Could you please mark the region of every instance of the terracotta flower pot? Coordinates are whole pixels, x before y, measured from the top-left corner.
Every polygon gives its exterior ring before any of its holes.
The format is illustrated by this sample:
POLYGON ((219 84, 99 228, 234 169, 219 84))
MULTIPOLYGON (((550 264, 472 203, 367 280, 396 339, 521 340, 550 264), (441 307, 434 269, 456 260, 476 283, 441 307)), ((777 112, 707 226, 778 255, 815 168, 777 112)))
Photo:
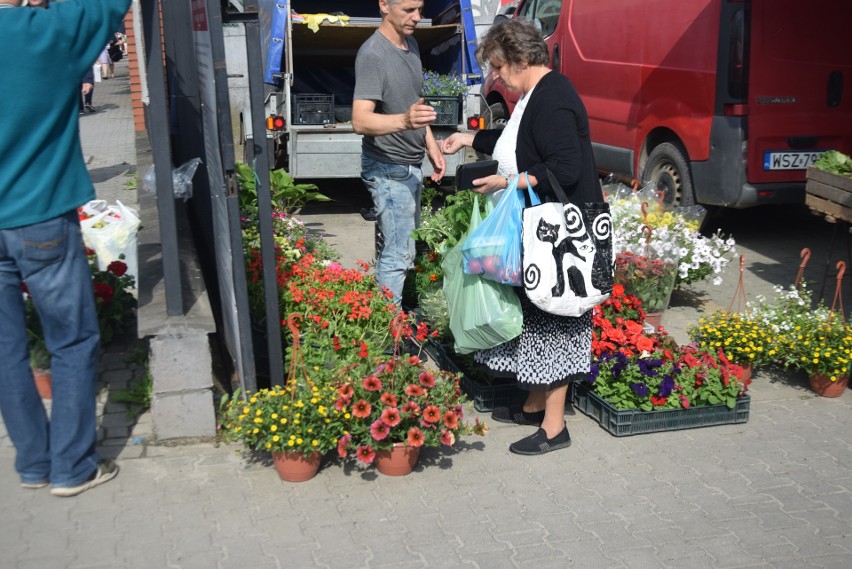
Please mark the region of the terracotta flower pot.
POLYGON ((409 446, 403 443, 395 443, 392 449, 387 450, 376 451, 375 463, 379 472, 385 475, 392 476, 401 476, 409 474, 413 469, 416 464, 419 457, 420 447, 415 447, 409 446))
POLYGON ((841 376, 835 381, 831 381, 829 377, 821 374, 817 374, 809 376, 810 387, 815 393, 823 397, 840 397, 846 389, 848 384, 848 376, 841 376))
POLYGON ((303 454, 298 452, 272 452, 275 468, 282 480, 290 482, 300 482, 309 480, 315 476, 319 468, 322 456, 320 452, 311 452, 307 454, 303 454))
POLYGON ((653 327, 655 332, 661 324, 661 320, 664 312, 655 312, 653 313, 646 313, 645 318, 645 322, 653 327))
POLYGON ((52 396, 52 375, 50 370, 38 369, 33 369, 32 371, 38 393, 42 399, 50 400, 52 396))

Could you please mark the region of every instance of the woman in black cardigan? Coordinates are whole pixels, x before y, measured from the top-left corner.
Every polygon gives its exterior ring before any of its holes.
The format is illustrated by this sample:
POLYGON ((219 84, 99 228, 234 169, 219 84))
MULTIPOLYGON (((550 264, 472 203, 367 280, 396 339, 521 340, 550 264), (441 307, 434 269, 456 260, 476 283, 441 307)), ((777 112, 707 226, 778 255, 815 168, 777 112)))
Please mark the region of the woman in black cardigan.
MULTIPOLYGON (((505 129, 453 134, 443 141, 442 150, 451 155, 467 145, 499 161, 498 174, 474 180, 475 192, 489 194, 507 188, 511 179, 523 172, 517 187, 525 189, 528 181, 543 202, 558 201, 548 179, 547 171, 552 172, 570 201, 577 204, 604 201, 594 162, 585 107, 570 80, 549 68, 547 45, 533 24, 523 20, 511 20, 495 26, 483 37, 477 50, 477 58, 492 68, 507 89, 523 93, 505 129)), ((509 449, 516 454, 535 455, 566 447, 571 443, 564 417, 567 391, 571 382, 587 378, 591 361, 591 311, 577 318, 545 313, 530 303, 522 289, 516 289, 522 304, 524 323, 520 337, 494 348, 477 352, 476 360, 495 370, 517 373, 519 387, 530 392, 523 406, 495 409, 492 415, 494 421, 541 426, 535 433, 512 444, 509 449)))

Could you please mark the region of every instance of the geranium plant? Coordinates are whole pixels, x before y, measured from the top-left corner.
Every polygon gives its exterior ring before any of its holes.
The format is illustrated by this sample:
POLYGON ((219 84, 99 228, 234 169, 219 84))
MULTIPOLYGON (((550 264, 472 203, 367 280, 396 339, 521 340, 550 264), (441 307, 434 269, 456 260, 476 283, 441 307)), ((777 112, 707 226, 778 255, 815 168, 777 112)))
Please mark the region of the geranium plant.
POLYGON ((640 301, 636 296, 626 294, 623 286, 615 283, 610 298, 593 308, 592 319, 593 328, 592 349, 593 355, 597 357, 618 352, 628 356, 655 350, 660 344, 659 335, 647 335, 643 325, 645 314, 640 301))
POLYGON ((97 314, 102 343, 109 343, 115 335, 124 332, 131 321, 137 302, 130 290, 134 288, 135 279, 127 271, 127 266, 122 259, 112 261, 105 270, 98 270, 95 255, 89 255, 92 272, 97 314))
POLYGON ((737 398, 746 393, 750 379, 742 380, 743 368, 729 361, 724 353, 692 346, 687 346, 677 350, 660 350, 635 356, 627 356, 619 352, 604 355, 592 364, 590 379, 594 391, 601 397, 619 409, 636 409, 643 410, 688 408, 695 406, 724 404, 729 408, 735 408, 737 398))

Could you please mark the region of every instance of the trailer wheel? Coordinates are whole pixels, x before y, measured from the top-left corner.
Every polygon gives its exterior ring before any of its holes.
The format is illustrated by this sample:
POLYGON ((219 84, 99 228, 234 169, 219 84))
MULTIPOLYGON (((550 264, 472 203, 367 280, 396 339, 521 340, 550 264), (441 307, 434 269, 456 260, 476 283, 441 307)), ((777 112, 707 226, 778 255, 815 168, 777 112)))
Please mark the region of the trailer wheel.
POLYGON ((487 128, 491 129, 496 128, 504 128, 507 124, 509 113, 505 106, 502 102, 498 101, 489 105, 489 110, 490 120, 487 128))
POLYGON ((650 154, 644 169, 642 179, 653 182, 659 191, 663 191, 665 195, 663 202, 683 207, 695 205, 696 201, 689 165, 682 147, 676 143, 664 142, 655 147, 650 154))

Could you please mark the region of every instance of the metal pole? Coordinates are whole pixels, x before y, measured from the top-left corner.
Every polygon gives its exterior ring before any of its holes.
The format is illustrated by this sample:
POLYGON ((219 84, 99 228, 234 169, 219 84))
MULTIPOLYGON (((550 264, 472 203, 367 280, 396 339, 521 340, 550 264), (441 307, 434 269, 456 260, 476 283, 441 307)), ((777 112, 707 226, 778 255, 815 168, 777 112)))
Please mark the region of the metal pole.
POLYGON ((161 243, 164 282, 167 314, 171 316, 184 316, 178 246, 175 200, 171 174, 172 170, 168 112, 159 7, 157 0, 141 0, 141 11, 143 20, 149 103, 149 123, 148 127, 156 176, 156 191, 161 243))
MULTIPOLYGON (((269 356, 270 380, 272 385, 283 385, 284 374, 281 335, 281 317, 278 309, 279 305, 276 269, 277 261, 273 238, 272 217, 272 209, 269 177, 270 165, 266 135, 263 74, 259 20, 255 19, 245 23, 252 128, 253 136, 251 143, 253 147, 251 154, 254 158, 252 166, 256 174, 256 186, 258 203, 260 236, 263 267, 264 296, 266 311, 266 327, 269 356)), ((245 5, 245 13, 257 12, 257 0, 246 0, 245 5)))

